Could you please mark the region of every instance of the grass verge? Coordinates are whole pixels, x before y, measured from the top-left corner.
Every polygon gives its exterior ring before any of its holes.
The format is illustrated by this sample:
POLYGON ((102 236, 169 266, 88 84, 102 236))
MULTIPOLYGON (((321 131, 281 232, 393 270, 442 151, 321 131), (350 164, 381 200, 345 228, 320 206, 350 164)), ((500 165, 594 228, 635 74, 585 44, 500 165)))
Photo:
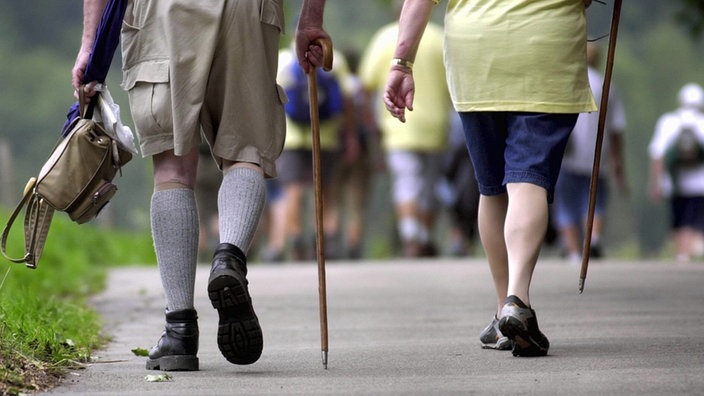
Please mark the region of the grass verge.
MULTIPOLYGON (((138 263, 155 263, 154 253, 148 231, 137 234, 99 228, 89 224, 79 226, 60 213, 56 213, 43 254, 35 271, 2 259, 0 263, 0 394, 15 395, 46 390, 58 384, 67 370, 79 367, 90 360, 91 352, 104 345, 107 340, 101 333, 101 320, 88 303, 88 298, 103 288, 107 270, 111 266, 138 263)), ((12 256, 22 257, 23 247, 21 218, 8 242, 8 253, 12 256)), ((1 218, 6 219, 6 211, 1 218)))

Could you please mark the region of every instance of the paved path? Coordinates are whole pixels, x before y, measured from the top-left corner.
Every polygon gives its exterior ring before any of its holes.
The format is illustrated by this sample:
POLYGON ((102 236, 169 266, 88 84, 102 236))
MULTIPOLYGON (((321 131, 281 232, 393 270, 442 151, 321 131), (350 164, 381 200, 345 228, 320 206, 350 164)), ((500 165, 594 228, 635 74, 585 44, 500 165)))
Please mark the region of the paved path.
POLYGON ((96 352, 97 362, 68 376, 64 384, 51 392, 58 394, 87 395, 355 394, 369 395, 390 394, 416 395, 443 394, 501 395, 506 394, 574 395, 703 395, 704 387, 704 264, 680 265, 656 262, 592 262, 584 294, 577 292, 579 268, 556 260, 541 260, 535 274, 532 301, 542 329, 552 342, 549 356, 542 358, 514 358, 511 353, 480 349, 477 335, 491 318, 494 301, 489 272, 483 260, 448 260, 327 263, 329 338, 329 368, 324 371, 321 362, 316 264, 310 263, 250 266, 250 289, 264 333, 264 350, 261 359, 251 366, 232 366, 221 357, 215 342, 217 315, 210 305, 205 292, 208 267, 198 267, 195 308, 200 312, 200 372, 172 372, 172 382, 147 382, 145 366, 145 358, 132 355, 131 348, 150 348, 163 330, 163 302, 156 268, 113 269, 106 292, 95 299, 96 308, 103 314, 113 341, 105 351, 96 352))

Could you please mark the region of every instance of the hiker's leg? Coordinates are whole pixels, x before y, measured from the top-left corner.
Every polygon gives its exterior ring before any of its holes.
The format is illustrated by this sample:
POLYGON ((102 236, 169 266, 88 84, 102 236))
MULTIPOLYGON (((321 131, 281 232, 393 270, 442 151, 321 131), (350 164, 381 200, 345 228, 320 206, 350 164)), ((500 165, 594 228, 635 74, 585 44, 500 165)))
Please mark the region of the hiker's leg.
POLYGON ((168 311, 193 308, 193 299, 199 237, 199 227, 198 212, 194 192, 195 178, 198 161, 198 152, 197 147, 185 156, 175 156, 172 150, 153 156, 155 185, 151 203, 151 227, 157 259, 166 298, 168 311))

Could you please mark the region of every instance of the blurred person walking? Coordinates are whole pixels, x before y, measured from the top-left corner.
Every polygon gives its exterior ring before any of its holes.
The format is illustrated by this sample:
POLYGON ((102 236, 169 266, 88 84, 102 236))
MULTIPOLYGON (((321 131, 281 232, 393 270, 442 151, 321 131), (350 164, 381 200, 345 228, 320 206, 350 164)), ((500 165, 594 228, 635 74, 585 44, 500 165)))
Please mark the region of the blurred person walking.
MULTIPOLYGON (((434 227, 439 208, 439 203, 435 194, 435 186, 441 176, 443 154, 447 147, 449 124, 448 111, 451 107, 443 65, 442 28, 432 23, 428 24, 423 40, 419 43, 418 50, 419 55, 415 64, 418 110, 408 115, 408 122, 400 125, 384 108, 384 103, 381 99, 390 65, 394 56, 395 44, 400 25, 395 21, 383 27, 377 31, 363 53, 359 75, 363 85, 369 96, 378 96, 369 102, 376 105, 376 114, 381 132, 382 145, 386 156, 386 164, 392 183, 392 197, 397 219, 397 228, 402 246, 402 254, 406 257, 436 256, 437 248, 433 238, 434 227)), ((396 2, 394 6, 400 11, 401 2, 396 2)))
POLYGON ((655 131, 648 148, 650 160, 650 173, 649 188, 651 199, 658 201, 669 198, 672 236, 677 262, 687 262, 702 254, 702 244, 704 240, 704 91, 701 86, 695 83, 688 83, 681 88, 678 94, 679 107, 673 111, 666 113, 659 118, 655 127, 655 131))
POLYGON ((352 259, 362 259, 365 246, 364 236, 370 191, 373 179, 378 148, 379 131, 368 103, 368 98, 358 77, 360 57, 359 52, 353 48, 343 51, 350 72, 346 85, 351 88, 350 105, 345 108, 349 112, 341 129, 339 157, 332 183, 332 195, 337 207, 336 217, 338 224, 335 228, 339 230, 337 241, 342 257, 352 259))
POLYGON ((452 108, 450 125, 449 144, 443 158, 442 176, 436 187, 438 197, 448 212, 451 223, 449 233, 449 255, 458 257, 474 254, 474 245, 477 238, 477 232, 476 228, 479 200, 480 195, 474 171, 465 142, 464 132, 459 114, 452 108))
MULTIPOLYGON (((271 240, 280 242, 270 246, 261 258, 265 261, 282 261, 288 252, 291 259, 296 261, 314 259, 314 238, 308 236, 304 212, 313 181, 312 158, 312 142, 310 130, 307 78, 297 62, 293 48, 285 48, 280 51, 277 81, 286 92, 289 100, 286 106, 286 135, 283 152, 277 160, 278 180, 282 190, 279 205, 283 216, 272 216, 270 224, 270 232, 271 240), (286 242, 281 251, 279 245, 282 240, 286 242)), ((337 206, 332 194, 333 178, 340 161, 338 155, 340 148, 340 131, 345 123, 345 119, 351 115, 350 105, 352 88, 349 84, 349 69, 343 56, 339 51, 334 51, 332 72, 318 71, 318 85, 320 113, 320 136, 322 183, 324 206, 324 233, 326 240, 326 257, 333 259, 340 254, 338 246, 335 242, 339 234, 339 226, 337 206)))
MULTIPOLYGON (((583 232, 588 213, 591 179, 599 118, 599 112, 580 114, 568 141, 555 191, 552 220, 559 233, 565 255, 571 263, 580 263, 583 243, 583 232)), ((606 118, 604 142, 601 151, 608 154, 608 161, 601 161, 592 231, 590 257, 599 258, 603 256, 602 236, 605 225, 605 215, 609 194, 609 178, 612 177, 621 192, 627 195, 628 191, 624 167, 623 148, 623 133, 626 127, 626 119, 623 104, 612 86, 609 96, 609 107, 606 118)), ((596 42, 588 42, 587 49, 588 75, 591 89, 597 103, 601 101, 604 77, 597 70, 600 60, 600 48, 596 42)))
MULTIPOLYGON (((529 289, 547 228, 549 209, 567 141, 580 112, 596 111, 596 106, 589 87, 586 60, 586 9, 591 0, 564 0, 522 1, 481 0, 471 1, 449 0, 445 16, 444 50, 448 81, 455 109, 460 113, 480 192, 478 226, 493 278, 498 304, 492 321, 479 336, 482 344, 498 349, 512 348, 514 356, 545 356, 551 343, 539 329, 536 314, 531 305, 529 289)), ((418 48, 433 7, 440 0, 406 0, 400 18, 400 29, 384 95, 384 102, 389 112, 403 122, 423 106, 415 101, 415 77, 420 75, 413 63, 421 60, 418 48)))

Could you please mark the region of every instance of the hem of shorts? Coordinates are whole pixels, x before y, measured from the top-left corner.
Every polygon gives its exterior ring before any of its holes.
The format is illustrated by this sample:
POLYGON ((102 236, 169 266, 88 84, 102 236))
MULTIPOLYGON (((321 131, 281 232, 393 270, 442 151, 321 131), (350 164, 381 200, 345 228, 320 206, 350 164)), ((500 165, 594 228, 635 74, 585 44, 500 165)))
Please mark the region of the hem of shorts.
POLYGON ((533 172, 525 171, 506 171, 504 178, 504 185, 511 183, 528 183, 536 185, 544 188, 547 190, 554 188, 554 185, 550 185, 549 180, 544 176, 533 172))
POLYGON ((509 171, 504 177, 503 184, 500 186, 491 186, 479 185, 479 191, 481 195, 490 196, 500 195, 507 192, 506 185, 510 183, 525 183, 532 184, 545 189, 548 193, 549 202, 553 202, 553 196, 554 186, 551 186, 548 180, 543 176, 532 172, 520 171, 509 171))
POLYGON ((214 153, 217 165, 222 171, 222 162, 225 160, 236 162, 244 162, 254 164, 260 167, 264 174, 265 178, 276 178, 277 174, 275 162, 275 158, 270 159, 265 157, 254 147, 249 146, 241 148, 237 154, 232 158, 226 158, 214 153))
POLYGON ((172 134, 168 134, 164 135, 158 136, 153 136, 148 139, 140 140, 140 149, 143 158, 150 157, 154 155, 159 154, 166 151, 174 149, 173 136, 172 134))

